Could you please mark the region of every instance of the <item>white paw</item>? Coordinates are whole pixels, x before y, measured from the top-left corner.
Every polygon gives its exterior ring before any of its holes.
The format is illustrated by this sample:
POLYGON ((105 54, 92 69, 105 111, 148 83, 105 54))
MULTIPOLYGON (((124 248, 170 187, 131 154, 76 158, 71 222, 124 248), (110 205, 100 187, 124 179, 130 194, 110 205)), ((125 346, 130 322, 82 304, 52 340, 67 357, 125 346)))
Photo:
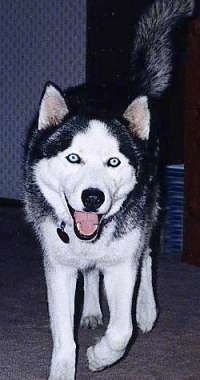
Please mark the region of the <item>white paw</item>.
POLYGON ((95 329, 99 326, 103 325, 103 319, 101 314, 97 314, 99 315, 93 315, 83 316, 81 319, 81 323, 80 321, 81 327, 91 329, 95 329))
POLYGON ((138 326, 142 331, 144 333, 150 332, 152 329, 155 323, 157 316, 157 312, 155 304, 154 305, 150 305, 149 308, 145 307, 137 307, 136 318, 138 326))
POLYGON ((63 372, 62 368, 61 370, 56 371, 56 374, 55 372, 50 374, 49 378, 47 379, 50 380, 75 380, 75 377, 74 372, 69 371, 71 372, 69 372, 66 368, 63 372))
POLYGON ((87 356, 89 365, 89 369, 92 371, 100 371, 104 369, 106 367, 111 365, 121 358, 124 354, 124 350, 114 350, 108 345, 106 337, 103 337, 100 342, 99 342, 94 346, 89 347, 87 350, 87 356))
POLYGON ((75 366, 73 362, 73 360, 69 361, 53 360, 55 361, 52 361, 51 369, 49 379, 47 380, 74 380, 75 378, 75 366))
POLYGON ((104 369, 106 365, 103 358, 99 358, 95 353, 95 346, 90 346, 87 350, 87 356, 89 365, 89 369, 92 371, 100 371, 104 369))

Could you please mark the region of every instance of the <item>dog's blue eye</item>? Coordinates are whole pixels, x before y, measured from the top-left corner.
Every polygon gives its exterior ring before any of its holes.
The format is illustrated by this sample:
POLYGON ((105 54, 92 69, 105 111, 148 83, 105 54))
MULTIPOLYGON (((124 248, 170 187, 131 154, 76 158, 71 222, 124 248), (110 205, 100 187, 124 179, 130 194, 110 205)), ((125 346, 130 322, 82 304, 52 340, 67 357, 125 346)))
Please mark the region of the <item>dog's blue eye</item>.
POLYGON ((66 158, 70 163, 80 163, 81 161, 81 160, 80 156, 74 153, 69 154, 66 158))
POLYGON ((107 162, 107 166, 114 167, 116 167, 120 165, 121 161, 116 157, 114 157, 110 158, 107 162))

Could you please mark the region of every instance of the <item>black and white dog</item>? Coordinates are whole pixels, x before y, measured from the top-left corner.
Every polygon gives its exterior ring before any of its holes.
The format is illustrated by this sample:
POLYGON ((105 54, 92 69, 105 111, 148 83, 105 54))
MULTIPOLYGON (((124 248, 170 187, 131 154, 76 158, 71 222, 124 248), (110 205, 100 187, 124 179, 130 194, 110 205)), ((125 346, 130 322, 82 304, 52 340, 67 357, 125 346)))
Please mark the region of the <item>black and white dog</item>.
POLYGON ((158 181, 158 141, 155 135, 152 100, 162 94, 169 84, 172 67, 170 32, 179 20, 192 14, 193 6, 192 0, 157 0, 138 23, 132 55, 132 98, 124 111, 121 115, 101 112, 101 108, 88 106, 82 89, 75 107, 72 100, 74 91, 63 93, 50 82, 45 88, 40 105, 38 118, 31 131, 27 147, 26 163, 25 206, 28 219, 33 225, 43 247, 50 317, 54 345, 49 380, 73 380, 75 376, 76 347, 73 334, 74 310, 74 300, 78 270, 83 272, 84 278, 84 303, 81 324, 93 328, 102 323, 102 316, 99 300, 99 273, 103 274, 105 290, 110 312, 109 323, 105 334, 97 344, 88 348, 87 353, 89 368, 93 371, 98 371, 112 364, 122 357, 132 334, 132 297, 139 268, 142 268, 136 308, 136 318, 139 328, 144 332, 152 330, 157 314, 152 285, 151 253, 150 240, 157 219, 159 190, 158 181))

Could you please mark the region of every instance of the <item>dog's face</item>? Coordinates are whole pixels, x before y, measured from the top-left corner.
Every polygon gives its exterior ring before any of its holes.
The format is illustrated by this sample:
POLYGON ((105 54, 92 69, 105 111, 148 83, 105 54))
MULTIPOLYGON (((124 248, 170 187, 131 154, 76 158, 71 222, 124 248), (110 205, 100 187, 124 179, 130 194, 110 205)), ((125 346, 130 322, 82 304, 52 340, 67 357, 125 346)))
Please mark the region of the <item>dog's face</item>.
MULTIPOLYGON (((79 239, 91 240, 96 237, 100 229, 102 220, 116 213, 128 195, 135 187, 137 180, 136 176, 137 162, 133 141, 125 126, 120 125, 119 121, 111 120, 107 123, 99 120, 91 119, 87 120, 79 116, 63 119, 69 112, 61 93, 52 85, 47 88, 42 100, 40 108, 38 127, 43 143, 43 158, 39 160, 35 166, 35 175, 41 191, 51 205, 57 210, 62 208, 64 203, 69 210, 74 223, 74 230, 79 239)), ((149 119, 147 114, 138 115, 138 110, 133 103, 134 117, 133 130, 135 126, 135 121, 139 116, 138 129, 142 139, 146 138, 149 119), (143 123, 146 128, 141 128, 143 123)), ((129 107, 124 115, 128 119, 133 116, 129 107)), ((146 111, 146 102, 140 97, 140 106, 146 111)))

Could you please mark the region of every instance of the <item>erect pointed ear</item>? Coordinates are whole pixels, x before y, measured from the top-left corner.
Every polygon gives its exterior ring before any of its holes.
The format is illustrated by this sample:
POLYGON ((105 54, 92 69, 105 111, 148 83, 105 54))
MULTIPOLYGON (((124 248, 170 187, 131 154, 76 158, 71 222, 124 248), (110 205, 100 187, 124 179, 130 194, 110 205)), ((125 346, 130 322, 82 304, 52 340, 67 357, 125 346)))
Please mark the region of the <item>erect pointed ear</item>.
POLYGON ((143 140, 148 140, 149 136, 150 128, 150 114, 148 106, 148 100, 146 96, 143 96, 136 98, 128 107, 123 115, 123 116, 129 123, 130 128, 137 136, 143 140))
POLYGON ((46 86, 41 100, 39 112, 38 127, 39 130, 44 129, 51 125, 54 126, 60 123, 67 114, 69 112, 64 98, 60 90, 51 83, 48 83, 46 86))

